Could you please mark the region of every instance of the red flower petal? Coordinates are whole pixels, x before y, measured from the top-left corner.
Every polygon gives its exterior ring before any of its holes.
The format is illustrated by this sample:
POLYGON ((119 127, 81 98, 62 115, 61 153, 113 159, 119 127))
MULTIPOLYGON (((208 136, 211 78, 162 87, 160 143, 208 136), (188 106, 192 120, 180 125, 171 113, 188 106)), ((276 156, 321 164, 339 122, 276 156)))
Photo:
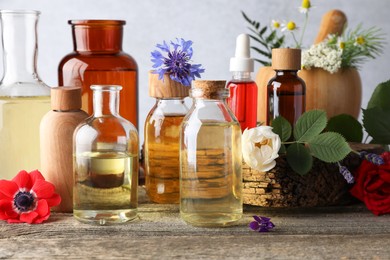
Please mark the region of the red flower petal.
POLYGON ((43 176, 38 170, 33 170, 35 171, 30 172, 30 176, 33 184, 39 179, 41 180, 45 180, 43 176))
POLYGON ((43 200, 39 200, 35 212, 37 212, 39 216, 46 216, 50 210, 50 209, 46 200, 42 199, 43 200))
POLYGON ((28 190, 30 190, 32 186, 31 178, 29 174, 24 170, 20 171, 12 180, 14 182, 18 185, 19 188, 25 188, 28 190))
POLYGON ((0 180, 0 193, 1 193, 6 196, 10 199, 14 199, 13 198, 15 194, 19 189, 17 184, 15 182, 6 180, 0 180))
POLYGON ((31 190, 35 192, 35 193, 39 199, 47 199, 53 196, 55 189, 54 185, 48 182, 41 179, 37 179, 34 184, 31 190))
POLYGON ((61 198, 59 194, 54 193, 52 197, 45 199, 47 202, 49 207, 51 207, 59 205, 61 202, 61 198))
POLYGON ((20 221, 25 222, 30 224, 34 223, 34 220, 38 217, 38 213, 34 211, 33 211, 26 213, 22 213, 20 216, 20 221))
POLYGON ((18 213, 14 211, 12 204, 12 201, 8 200, 0 200, 0 219, 5 220, 12 218, 18 218, 18 213))

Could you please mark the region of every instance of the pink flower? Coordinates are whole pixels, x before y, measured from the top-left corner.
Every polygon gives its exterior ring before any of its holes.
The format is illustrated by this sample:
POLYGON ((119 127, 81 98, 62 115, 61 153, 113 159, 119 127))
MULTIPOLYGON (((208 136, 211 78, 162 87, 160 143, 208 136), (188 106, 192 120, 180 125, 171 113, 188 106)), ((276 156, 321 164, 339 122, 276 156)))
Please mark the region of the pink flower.
POLYGON ((50 214, 50 207, 59 205, 61 201, 61 197, 55 193, 55 189, 54 185, 46 181, 40 172, 37 170, 28 173, 22 169, 11 181, 5 180, 0 180, 0 220, 6 220, 10 223, 21 223, 23 222, 31 224, 41 223, 49 218, 50 214))

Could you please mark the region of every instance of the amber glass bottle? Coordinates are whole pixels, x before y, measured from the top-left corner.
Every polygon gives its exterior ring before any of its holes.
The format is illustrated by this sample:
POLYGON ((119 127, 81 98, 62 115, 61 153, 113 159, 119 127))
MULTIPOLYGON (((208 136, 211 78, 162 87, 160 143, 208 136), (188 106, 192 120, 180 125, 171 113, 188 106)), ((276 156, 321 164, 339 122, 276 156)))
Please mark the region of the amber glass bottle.
POLYGON ((305 97, 306 87, 304 81, 298 77, 297 72, 301 66, 301 50, 299 49, 280 48, 280 49, 272 49, 272 68, 276 71, 276 75, 268 82, 267 89, 267 124, 271 125, 273 119, 278 116, 282 116, 288 120, 293 125, 295 124, 300 115, 305 112, 305 97))
POLYGON ((148 195, 151 201, 158 203, 179 203, 180 199, 180 187, 179 182, 180 172, 179 149, 181 124, 184 117, 188 111, 188 109, 184 102, 184 98, 188 96, 190 87, 186 87, 180 83, 170 79, 169 75, 165 74, 163 80, 158 79, 158 74, 149 73, 149 96, 156 98, 156 102, 146 118, 145 125, 145 184, 148 195))
POLYGON ((59 85, 65 85, 78 86, 82 87, 82 109, 92 115, 92 93, 90 86, 96 84, 121 85, 123 89, 120 94, 121 103, 119 113, 138 128, 138 70, 136 62, 132 57, 122 51, 123 26, 126 21, 116 20, 72 20, 68 22, 72 27, 72 31, 74 51, 63 58, 59 65, 58 73, 59 75, 59 85))

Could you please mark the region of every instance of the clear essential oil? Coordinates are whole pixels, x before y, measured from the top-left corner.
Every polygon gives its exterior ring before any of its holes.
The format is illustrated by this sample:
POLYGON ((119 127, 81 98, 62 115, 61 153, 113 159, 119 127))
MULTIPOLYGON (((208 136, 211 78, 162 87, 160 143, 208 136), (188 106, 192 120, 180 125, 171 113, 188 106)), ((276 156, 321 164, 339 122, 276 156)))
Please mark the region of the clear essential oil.
POLYGON ((86 221, 90 220, 99 224, 122 222, 135 218, 137 214, 137 196, 138 174, 138 156, 124 153, 105 152, 93 152, 91 153, 77 154, 74 158, 74 206, 74 216, 81 221, 86 221))

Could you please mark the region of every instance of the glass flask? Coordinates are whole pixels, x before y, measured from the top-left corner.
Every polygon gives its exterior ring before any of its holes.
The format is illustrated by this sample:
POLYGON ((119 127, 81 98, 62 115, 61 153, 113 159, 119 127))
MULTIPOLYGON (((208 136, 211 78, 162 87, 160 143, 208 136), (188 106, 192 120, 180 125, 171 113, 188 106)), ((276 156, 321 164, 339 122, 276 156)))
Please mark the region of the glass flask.
POLYGON ((156 103, 147 116, 145 123, 145 185, 149 199, 157 203, 179 203, 180 199, 180 187, 179 182, 180 172, 179 147, 181 123, 188 110, 184 102, 184 98, 188 96, 189 88, 184 86, 180 83, 170 79, 169 75, 165 74, 163 80, 158 79, 159 74, 154 74, 149 72, 149 95, 156 98, 156 103))
POLYGON ((40 165, 39 136, 39 127, 41 119, 47 112, 51 110, 50 101, 50 88, 42 82, 38 75, 36 67, 37 61, 37 25, 40 13, 39 11, 26 11, 0 10, 0 17, 1 23, 4 70, 2 79, 0 83, 0 179, 11 179, 22 169, 29 171, 38 169, 40 165))
POLYGON ((267 83, 267 125, 271 125, 273 120, 278 116, 282 116, 289 121, 291 125, 294 125, 300 116, 305 112, 306 102, 305 98, 306 96, 306 89, 305 82, 296 74, 301 67, 301 49, 280 48, 272 50, 272 68, 276 71, 276 75, 267 83))
POLYGON ((138 158, 139 148, 138 134, 134 125, 119 115, 119 92, 123 87, 114 85, 92 85, 93 95, 93 115, 88 118, 76 128, 73 138, 74 148, 74 176, 73 199, 74 216, 80 221, 100 224, 121 223, 135 218, 137 214, 137 195, 139 160, 138 158))
POLYGON ((82 88, 82 109, 92 115, 93 107, 91 85, 121 85, 123 88, 120 94, 121 102, 119 109, 121 115, 138 127, 138 69, 136 61, 129 55, 122 51, 123 27, 126 22, 121 20, 70 20, 68 23, 72 26, 72 31, 74 51, 63 58, 59 64, 58 73, 60 86, 78 86, 82 88))
POLYGON ((187 223, 197 226, 223 226, 231 224, 240 219, 243 213, 242 198, 242 176, 241 169, 242 163, 241 140, 241 130, 240 125, 232 112, 227 106, 225 101, 229 94, 229 90, 225 88, 225 81, 215 81, 197 80, 192 83, 191 95, 194 100, 193 105, 183 121, 180 142, 180 165, 181 169, 180 184, 180 215, 187 223))

